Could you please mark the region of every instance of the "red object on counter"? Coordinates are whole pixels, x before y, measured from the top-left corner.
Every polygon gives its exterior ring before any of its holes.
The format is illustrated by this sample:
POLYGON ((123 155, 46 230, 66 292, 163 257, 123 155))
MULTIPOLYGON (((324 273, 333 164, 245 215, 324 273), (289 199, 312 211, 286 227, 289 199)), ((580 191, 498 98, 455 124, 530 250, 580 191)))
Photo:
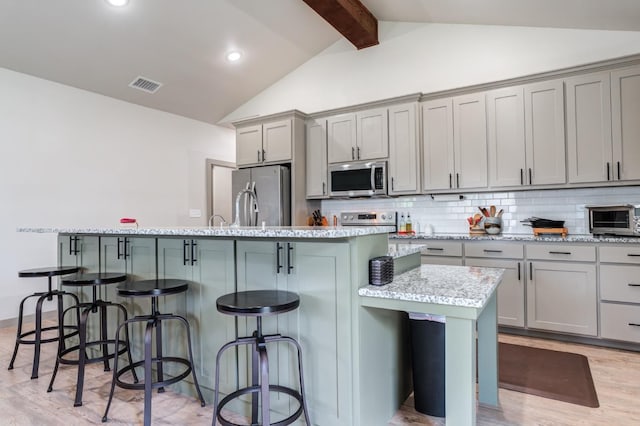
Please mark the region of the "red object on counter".
POLYGON ((120 221, 120 223, 135 223, 137 222, 135 218, 121 218, 120 221))

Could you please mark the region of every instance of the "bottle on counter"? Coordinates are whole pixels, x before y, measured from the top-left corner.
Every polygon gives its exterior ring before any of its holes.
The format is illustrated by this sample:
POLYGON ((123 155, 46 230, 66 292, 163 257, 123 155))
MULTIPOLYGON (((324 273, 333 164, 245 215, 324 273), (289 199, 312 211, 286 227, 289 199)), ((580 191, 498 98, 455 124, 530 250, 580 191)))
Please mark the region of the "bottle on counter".
POLYGON ((404 214, 402 212, 399 224, 399 232, 401 233, 405 233, 406 231, 406 224, 404 214))
POLYGON ((410 216, 410 213, 407 213, 407 216, 405 224, 405 232, 408 233, 412 233, 412 224, 410 216))

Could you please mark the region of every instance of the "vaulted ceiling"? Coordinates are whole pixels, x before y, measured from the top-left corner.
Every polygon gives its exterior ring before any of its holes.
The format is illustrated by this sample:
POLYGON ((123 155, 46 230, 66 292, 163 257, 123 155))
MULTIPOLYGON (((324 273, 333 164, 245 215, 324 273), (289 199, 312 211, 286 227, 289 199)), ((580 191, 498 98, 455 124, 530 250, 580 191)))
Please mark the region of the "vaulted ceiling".
MULTIPOLYGON (((314 0, 130 0, 127 7, 116 8, 101 0, 0 0, 0 67, 16 71, 213 124, 302 64, 340 39, 341 34, 307 4, 314 0), (155 95, 133 89, 128 85, 139 76, 163 83, 155 95), (230 64, 224 57, 229 50, 240 50, 244 56, 238 61, 230 64)), ((630 0, 360 0, 378 21, 392 21, 483 24, 640 31, 640 1, 630 0)), ((336 3, 350 3, 350 0, 330 0, 336 3)))

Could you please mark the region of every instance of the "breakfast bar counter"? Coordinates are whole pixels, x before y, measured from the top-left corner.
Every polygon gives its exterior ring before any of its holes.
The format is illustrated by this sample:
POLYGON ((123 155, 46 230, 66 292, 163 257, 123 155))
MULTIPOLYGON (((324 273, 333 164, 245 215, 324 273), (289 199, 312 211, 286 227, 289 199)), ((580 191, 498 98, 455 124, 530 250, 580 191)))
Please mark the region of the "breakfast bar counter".
POLYGON ((382 286, 370 285, 359 289, 360 303, 363 307, 441 315, 445 316, 445 375, 446 425, 476 425, 476 343, 475 332, 477 323, 478 341, 477 351, 479 392, 477 397, 480 403, 492 406, 498 406, 497 330, 496 291, 504 273, 504 269, 433 265, 423 265, 395 277, 392 283, 382 286))

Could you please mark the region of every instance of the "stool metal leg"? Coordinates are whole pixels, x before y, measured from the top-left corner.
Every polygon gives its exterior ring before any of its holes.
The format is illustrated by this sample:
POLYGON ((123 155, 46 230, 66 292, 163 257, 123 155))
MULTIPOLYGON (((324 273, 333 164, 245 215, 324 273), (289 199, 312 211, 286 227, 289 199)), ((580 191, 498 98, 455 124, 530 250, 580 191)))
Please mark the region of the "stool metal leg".
POLYGON ((152 377, 152 360, 153 356, 151 347, 153 330, 156 322, 152 319, 147 322, 145 331, 144 342, 144 370, 145 374, 144 381, 144 426, 151 426, 151 406, 152 386, 153 382, 152 377))
POLYGON ((107 306, 112 304, 108 302, 100 304, 100 311, 99 315, 100 323, 100 340, 106 343, 101 345, 102 349, 102 355, 104 358, 104 371, 106 372, 110 371, 108 356, 108 345, 106 342, 108 338, 107 325, 107 306))
MULTIPOLYGON (((156 330, 156 356, 159 361, 156 369, 157 379, 158 382, 162 382, 164 379, 163 366, 162 359, 163 355, 162 344, 162 320, 158 319, 155 324, 156 330)), ((163 393, 165 389, 162 387, 158 387, 158 393, 163 393)))
POLYGON ((86 352, 87 326, 87 319, 90 312, 92 311, 93 307, 88 307, 82 311, 80 322, 79 337, 78 362, 77 382, 75 399, 74 404, 75 407, 82 406, 82 400, 84 380, 85 365, 87 356, 86 352))
POLYGON ((31 297, 36 295, 31 295, 24 298, 21 302, 19 307, 19 311, 17 328, 17 332, 16 341, 12 357, 9 365, 8 370, 12 370, 13 368, 14 362, 16 358, 20 342, 22 331, 23 315, 24 305, 25 301, 31 297))
POLYGON ((38 378, 38 374, 40 355, 41 346, 42 326, 42 305, 44 300, 48 298, 49 294, 46 294, 39 297, 36 304, 36 313, 35 326, 34 357, 33 361, 31 379, 38 378))
MULTIPOLYGON (((62 350, 62 344, 59 342, 55 365, 53 371, 48 388, 47 387, 47 392, 52 392, 54 383, 57 373, 59 367, 61 354, 62 350)), ((62 319, 62 324, 64 324, 64 317, 66 313, 72 310, 76 310, 78 330, 78 334, 80 334, 80 308, 79 303, 75 305, 70 307, 64 310, 61 317, 62 319)), ((64 339, 64 335, 59 339, 61 343, 64 339)), ((59 324, 59 330, 61 329, 59 324)))
POLYGON ((270 404, 269 397, 270 399, 269 386, 269 364, 266 346, 263 344, 258 344, 259 358, 259 363, 261 375, 261 382, 260 384, 261 388, 262 420, 262 425, 270 425, 270 404))
POLYGON ((194 382, 195 387, 199 398, 201 402, 201 406, 204 407, 206 404, 203 396, 200 389, 195 372, 195 364, 193 358, 192 346, 190 328, 188 321, 183 317, 177 315, 173 315, 170 317, 176 318, 182 322, 185 326, 187 334, 188 351, 189 357, 189 361, 191 364, 191 370, 194 382))
MULTIPOLYGON (((118 356, 114 356, 114 362, 112 380, 109 397, 108 400, 104 415, 103 414, 102 422, 106 422, 108 418, 108 413, 113 397, 117 378, 118 368, 118 356)), ((126 327, 125 330, 127 330, 129 321, 125 319, 125 321, 117 327, 115 337, 115 353, 117 354, 119 350, 119 343, 120 331, 122 327, 126 327)))

